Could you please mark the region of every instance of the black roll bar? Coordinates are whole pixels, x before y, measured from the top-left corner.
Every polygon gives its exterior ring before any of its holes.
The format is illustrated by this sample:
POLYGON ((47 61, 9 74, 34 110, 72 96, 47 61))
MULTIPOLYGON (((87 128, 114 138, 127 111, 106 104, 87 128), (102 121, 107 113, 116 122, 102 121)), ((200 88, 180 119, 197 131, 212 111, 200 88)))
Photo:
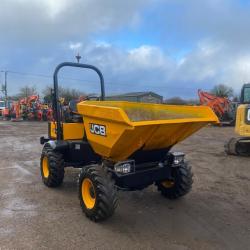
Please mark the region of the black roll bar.
POLYGON ((56 68, 54 72, 53 78, 54 82, 54 88, 53 95, 52 97, 54 101, 53 102, 54 106, 53 109, 54 117, 57 123, 57 140, 63 140, 62 123, 61 125, 62 119, 60 109, 60 105, 58 89, 58 74, 60 70, 64 67, 73 67, 90 69, 96 72, 98 75, 100 79, 101 91, 101 98, 99 98, 103 101, 105 100, 105 96, 104 79, 102 74, 100 70, 96 67, 92 65, 77 63, 68 62, 64 62, 64 63, 59 64, 56 68))

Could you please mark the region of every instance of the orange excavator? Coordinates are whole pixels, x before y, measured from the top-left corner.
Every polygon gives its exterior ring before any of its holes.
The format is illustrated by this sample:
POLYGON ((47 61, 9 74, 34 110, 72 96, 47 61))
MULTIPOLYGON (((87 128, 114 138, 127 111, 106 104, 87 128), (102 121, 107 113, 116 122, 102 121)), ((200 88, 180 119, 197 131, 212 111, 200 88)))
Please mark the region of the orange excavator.
POLYGON ((4 101, 0 101, 0 117, 5 120, 19 121, 23 120, 36 121, 51 121, 53 120, 53 116, 52 109, 50 105, 41 103, 38 95, 33 95, 28 97, 20 99, 17 101, 8 101, 8 105, 9 106, 5 107, 5 103, 4 101))
POLYGON ((238 104, 237 102, 233 102, 228 99, 229 98, 223 97, 219 97, 204 91, 200 90, 198 90, 198 95, 200 100, 200 104, 204 106, 208 106, 213 109, 220 121, 221 125, 225 125, 232 126, 235 124, 236 112, 236 111, 238 104))
POLYGON ((42 120, 42 116, 41 105, 39 101, 39 97, 38 95, 35 95, 20 99, 19 101, 13 102, 12 106, 10 110, 10 117, 11 117, 13 121, 24 120, 36 120, 40 121, 42 120))
POLYGON ((32 95, 34 96, 29 96, 27 99, 26 97, 27 114, 27 119, 30 120, 34 120, 41 121, 42 119, 42 115, 41 104, 39 100, 39 96, 37 95, 32 95))

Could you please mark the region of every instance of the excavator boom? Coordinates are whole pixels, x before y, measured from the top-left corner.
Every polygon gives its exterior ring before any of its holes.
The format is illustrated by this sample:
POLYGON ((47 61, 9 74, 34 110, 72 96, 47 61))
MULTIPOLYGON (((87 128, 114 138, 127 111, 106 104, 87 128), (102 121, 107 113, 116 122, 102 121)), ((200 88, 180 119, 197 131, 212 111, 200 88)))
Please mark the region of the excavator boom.
POLYGON ((198 95, 200 100, 200 104, 204 106, 208 106, 213 109, 213 110, 218 117, 221 123, 226 125, 226 124, 230 125, 234 124, 235 120, 235 105, 227 98, 223 97, 219 97, 214 95, 207 92, 201 91, 203 90, 198 90, 198 95))

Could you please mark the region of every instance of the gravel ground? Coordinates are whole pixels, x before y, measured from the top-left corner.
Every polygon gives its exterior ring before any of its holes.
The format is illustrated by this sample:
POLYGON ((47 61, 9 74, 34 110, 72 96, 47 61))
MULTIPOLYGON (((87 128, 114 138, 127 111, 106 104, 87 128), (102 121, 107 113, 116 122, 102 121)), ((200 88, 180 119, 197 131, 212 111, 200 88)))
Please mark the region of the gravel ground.
POLYGON ((250 158, 226 156, 223 149, 224 142, 234 135, 233 128, 207 127, 177 146, 176 149, 185 152, 193 167, 194 177, 194 183, 192 192, 182 199, 175 201, 166 200, 157 192, 155 187, 151 187, 139 192, 119 192, 119 205, 114 216, 106 222, 96 224, 88 220, 81 211, 77 195, 77 177, 79 170, 67 168, 64 184, 59 189, 48 189, 41 181, 39 166, 39 160, 42 147, 39 144, 39 136, 46 135, 47 127, 46 123, 7 122, 1 121, 0 126, 0 223, 0 249, 175 249, 249 249, 250 243, 250 158))

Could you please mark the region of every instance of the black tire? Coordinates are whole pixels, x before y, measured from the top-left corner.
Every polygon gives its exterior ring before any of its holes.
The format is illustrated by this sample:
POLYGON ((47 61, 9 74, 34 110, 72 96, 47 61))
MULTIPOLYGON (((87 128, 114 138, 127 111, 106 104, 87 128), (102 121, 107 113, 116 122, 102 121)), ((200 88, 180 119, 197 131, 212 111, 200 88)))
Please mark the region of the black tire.
POLYGON ((156 186, 163 196, 169 199, 177 199, 185 195, 191 191, 192 187, 193 179, 193 175, 191 169, 190 165, 189 167, 186 163, 178 167, 172 169, 172 173, 173 179, 170 181, 168 180, 161 182, 156 183, 156 186), (167 185, 164 183, 169 182, 172 184, 167 185))
POLYGON ((52 148, 48 146, 44 146, 43 151, 41 156, 40 167, 42 179, 44 184, 49 187, 57 187, 61 185, 63 181, 64 177, 64 162, 62 154, 58 152, 54 152, 52 148), (46 164, 43 162, 47 160, 47 165, 48 171, 47 174, 45 170, 43 164, 46 164))
POLYGON ((79 175, 78 189, 80 202, 80 207, 81 205, 83 211, 88 218, 93 221, 97 222, 105 220, 112 216, 117 206, 117 202, 116 189, 111 174, 109 173, 99 165, 92 165, 91 167, 83 167, 79 175), (87 198, 84 192, 84 186, 83 188, 85 182, 91 182, 92 194, 91 200, 92 204, 88 204, 86 201, 87 198))

